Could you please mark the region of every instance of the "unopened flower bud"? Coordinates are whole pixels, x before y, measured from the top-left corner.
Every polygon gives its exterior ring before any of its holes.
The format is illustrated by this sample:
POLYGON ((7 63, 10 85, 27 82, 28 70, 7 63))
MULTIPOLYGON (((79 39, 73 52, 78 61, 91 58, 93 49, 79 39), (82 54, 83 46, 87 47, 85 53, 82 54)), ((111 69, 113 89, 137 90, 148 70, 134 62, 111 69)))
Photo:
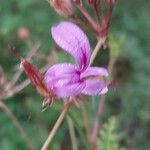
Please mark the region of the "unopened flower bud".
POLYGON ((40 85, 42 81, 41 82, 42 76, 38 69, 27 61, 28 60, 22 59, 20 64, 20 68, 24 68, 23 69, 28 77, 29 77, 30 81, 34 84, 33 85, 37 86, 35 85, 40 85))
POLYGON ((30 33, 29 32, 29 31, 27 27, 22 27, 20 28, 19 28, 17 33, 18 37, 22 40, 24 40, 28 39, 30 33))
POLYGON ((48 1, 50 4, 55 10, 59 15, 64 16, 68 16, 66 17, 70 16, 73 16, 74 12, 71 0, 48 0, 48 1))
POLYGON ((32 83, 36 88, 39 94, 45 97, 51 97, 53 94, 51 89, 49 88, 47 88, 47 87, 43 81, 42 80, 42 76, 38 69, 27 61, 28 60, 22 59, 20 65, 21 69, 22 67, 28 77, 32 83))
POLYGON ((103 0, 103 2, 110 4, 113 4, 117 1, 115 0, 103 0))

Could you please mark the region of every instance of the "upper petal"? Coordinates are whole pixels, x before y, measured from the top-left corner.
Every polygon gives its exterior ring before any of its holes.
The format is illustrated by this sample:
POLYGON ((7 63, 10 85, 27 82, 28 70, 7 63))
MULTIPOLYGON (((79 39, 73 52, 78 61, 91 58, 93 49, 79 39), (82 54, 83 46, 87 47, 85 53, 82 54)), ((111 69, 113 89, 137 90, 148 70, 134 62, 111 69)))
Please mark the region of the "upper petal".
POLYGON ((87 37, 83 31, 76 25, 70 22, 61 22, 61 23, 57 25, 52 27, 51 30, 52 36, 56 43, 62 48, 74 57, 79 65, 80 69, 84 69, 89 65, 90 57, 90 45, 87 37))
POLYGON ((65 98, 66 97, 78 95, 82 90, 85 86, 85 82, 80 80, 80 74, 77 67, 74 65, 68 63, 65 63, 61 64, 57 64, 48 69, 48 70, 44 76, 44 80, 46 84, 49 88, 53 90, 53 91, 56 96, 65 98))
POLYGON ((107 93, 108 89, 106 83, 104 83, 104 82, 97 79, 87 79, 86 82, 86 86, 85 87, 82 91, 83 94, 88 95, 101 95, 107 93))
POLYGON ((108 76, 109 74, 108 75, 108 70, 106 68, 100 67, 89 67, 82 73, 81 77, 83 78, 91 76, 108 76))

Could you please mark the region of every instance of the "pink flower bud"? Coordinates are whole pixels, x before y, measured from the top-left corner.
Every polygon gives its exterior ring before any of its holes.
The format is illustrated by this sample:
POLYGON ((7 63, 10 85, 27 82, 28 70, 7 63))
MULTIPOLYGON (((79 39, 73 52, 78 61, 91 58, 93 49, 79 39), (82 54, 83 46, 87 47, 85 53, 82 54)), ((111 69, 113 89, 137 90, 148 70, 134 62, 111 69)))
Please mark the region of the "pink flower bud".
POLYGON ((42 80, 42 76, 38 69, 27 61, 28 60, 22 59, 20 65, 21 69, 22 67, 24 71, 30 80, 32 84, 36 87, 37 92, 41 95, 45 97, 50 97, 54 94, 52 94, 52 90, 50 88, 48 89, 44 82, 42 80))
POLYGON ((68 16, 66 17, 70 16, 73 16, 74 12, 71 0, 49 0, 50 5, 54 8, 57 13, 62 16, 68 16))
POLYGON ((42 76, 38 69, 27 61, 28 60, 22 59, 20 65, 21 69, 22 67, 23 69, 29 78, 32 83, 32 84, 36 86, 36 85, 40 85, 42 83, 41 78, 42 80, 42 76))
POLYGON ((30 34, 30 33, 27 27, 22 27, 20 28, 19 28, 17 33, 18 37, 22 40, 24 40, 28 39, 28 38, 30 34))
POLYGON ((52 105, 53 101, 53 100, 55 96, 53 93, 53 91, 49 88, 47 88, 47 84, 46 86, 45 82, 43 82, 42 75, 36 67, 31 64, 25 59, 21 59, 20 67, 22 67, 24 71, 30 80, 32 84, 36 87, 37 92, 42 96, 45 97, 42 105, 43 109, 42 111, 46 110, 48 107, 52 105))

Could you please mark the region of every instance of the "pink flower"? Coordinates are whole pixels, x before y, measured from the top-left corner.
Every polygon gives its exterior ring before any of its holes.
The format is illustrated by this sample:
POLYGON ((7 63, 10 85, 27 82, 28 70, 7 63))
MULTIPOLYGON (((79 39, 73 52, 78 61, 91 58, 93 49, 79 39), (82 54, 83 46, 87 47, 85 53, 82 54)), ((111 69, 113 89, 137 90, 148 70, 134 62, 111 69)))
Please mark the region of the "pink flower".
POLYGON ((55 26, 54 25, 51 29, 52 36, 55 42, 63 49, 68 53, 74 57, 76 61, 76 65, 70 63, 66 63, 56 64, 50 68, 48 70, 44 76, 44 81, 47 85, 54 93, 56 96, 64 98, 67 97, 79 95, 80 93, 88 95, 98 95, 105 94, 108 90, 107 85, 104 81, 103 77, 104 77, 108 76, 108 72, 105 68, 99 67, 90 67, 89 64, 91 55, 90 46, 89 42, 87 37, 80 28, 76 25, 70 22, 63 22, 55 26))

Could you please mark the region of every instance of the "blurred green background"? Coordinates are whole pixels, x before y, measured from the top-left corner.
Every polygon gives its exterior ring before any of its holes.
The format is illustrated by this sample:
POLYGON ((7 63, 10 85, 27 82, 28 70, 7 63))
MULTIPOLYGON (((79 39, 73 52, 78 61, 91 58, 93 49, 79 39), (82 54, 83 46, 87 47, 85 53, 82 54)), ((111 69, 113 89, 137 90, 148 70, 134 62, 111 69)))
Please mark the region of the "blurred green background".
MULTIPOLYGON (((115 116, 117 121, 116 126, 116 131, 119 137, 119 143, 120 149, 135 150, 150 150, 150 110, 150 61, 150 41, 150 21, 149 17, 150 13, 150 1, 144 0, 128 0, 124 1, 118 0, 113 13, 111 29, 110 30, 110 48, 119 50, 119 56, 115 64, 113 73, 114 77, 119 83, 119 87, 115 90, 110 90, 107 100, 104 120, 107 121, 111 116, 115 116)), ((33 43, 40 41, 41 45, 39 52, 45 54, 49 54, 49 50, 55 45, 50 35, 50 26, 64 19, 57 15, 45 0, 0 0, 0 65, 3 67, 7 77, 10 81, 14 71, 14 66, 19 63, 15 58, 11 56, 8 48, 8 44, 11 44, 17 47, 23 57, 30 50, 26 41, 20 39, 17 34, 20 27, 27 27, 30 33, 29 39, 28 40, 33 43)), ((25 130, 31 141, 35 146, 36 149, 40 149, 49 132, 56 120, 61 110, 61 105, 56 102, 51 108, 44 112, 41 112, 42 97, 38 95, 34 87, 30 85, 18 94, 6 100, 6 103, 16 116, 25 130)), ((18 131, 3 111, 0 111, 0 150, 24 150, 28 149, 21 137, 18 131)), ((65 120, 62 125, 57 134, 53 140, 50 150, 70 150, 71 148, 67 121, 65 120)), ((79 127, 82 131, 83 124, 81 115, 81 110, 77 110, 73 108, 70 113, 74 116, 74 125, 79 127)), ((90 116, 94 115, 99 98, 98 97, 89 98, 88 105, 88 115, 90 116)), ((80 136, 77 129, 79 149, 86 149, 84 138, 80 136)), ((57 61, 62 62, 69 58, 63 53, 57 56, 57 61)), ((102 52, 100 59, 107 61, 108 52, 102 52)), ((93 48, 95 44, 95 39, 90 36, 90 41, 93 48)), ((34 63, 40 67, 42 64, 35 59, 34 63)), ((27 77, 23 76, 18 82, 20 82, 27 77)), ((105 64, 103 60, 100 64, 105 64)), ((89 35, 91 35, 89 30, 89 35)))

